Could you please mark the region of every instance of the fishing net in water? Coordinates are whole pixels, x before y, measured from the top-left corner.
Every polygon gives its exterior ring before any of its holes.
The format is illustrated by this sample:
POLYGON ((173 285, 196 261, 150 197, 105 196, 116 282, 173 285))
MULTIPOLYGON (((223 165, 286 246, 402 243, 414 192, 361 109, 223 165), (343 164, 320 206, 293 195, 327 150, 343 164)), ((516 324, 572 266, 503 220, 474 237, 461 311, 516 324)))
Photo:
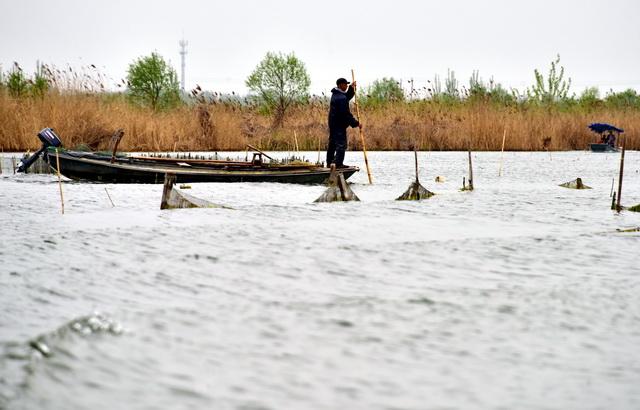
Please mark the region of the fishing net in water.
POLYGON ((401 196, 396 199, 399 200, 418 200, 427 199, 436 194, 428 190, 421 185, 417 179, 409 187, 401 196))
POLYGON ((351 189, 349 185, 347 184, 343 174, 336 171, 335 166, 332 165, 331 172, 328 182, 328 187, 322 195, 313 202, 317 203, 328 202, 355 201, 360 201, 356 194, 351 189))
POLYGON ((577 179, 558 185, 561 187, 572 189, 592 189, 592 188, 586 185, 584 185, 581 178, 577 178, 577 179))
POLYGON ((628 208, 629 211, 636 212, 640 212, 640 204, 633 206, 628 208))
POLYGON ((165 180, 160 209, 162 210, 169 209, 200 208, 226 208, 225 206, 219 205, 193 196, 185 193, 175 188, 174 186, 176 179, 175 174, 165 174, 165 180))

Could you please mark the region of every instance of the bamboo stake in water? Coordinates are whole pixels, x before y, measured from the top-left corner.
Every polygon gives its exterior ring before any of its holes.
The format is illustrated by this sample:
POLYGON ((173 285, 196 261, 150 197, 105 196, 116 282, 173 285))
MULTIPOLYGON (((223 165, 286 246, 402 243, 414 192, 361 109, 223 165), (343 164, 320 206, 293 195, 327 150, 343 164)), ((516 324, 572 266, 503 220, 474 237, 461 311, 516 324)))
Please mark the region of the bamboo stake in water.
POLYGON ((614 186, 615 178, 612 178, 612 182, 610 194, 610 197, 612 197, 614 192, 613 189, 614 191, 614 186))
POLYGON ((319 135, 318 138, 318 155, 317 164, 320 164, 320 159, 321 159, 320 155, 321 141, 319 135))
POLYGON ((419 174, 418 163, 417 150, 414 150, 415 163, 416 181, 417 182, 419 183, 419 174))
POLYGON ((625 155, 626 137, 623 137, 622 145, 622 149, 620 163, 619 179, 618 183, 617 202, 616 209, 618 213, 622 210, 621 201, 621 195, 623 178, 624 160, 625 155))
POLYGON ((295 150, 298 154, 299 151, 299 147, 297 138, 297 134, 295 130, 294 131, 294 136, 295 150))
POLYGON ((473 182, 473 178, 472 159, 471 152, 469 149, 468 153, 469 169, 469 189, 471 192, 474 188, 473 182))
MULTIPOLYGON (((366 168, 368 177, 369 183, 372 184, 372 178, 369 165, 368 160, 363 130, 360 126, 359 133, 361 140, 366 168)), ((359 123, 360 121, 360 115, 359 108, 357 100, 357 92, 354 86, 354 102, 356 110, 356 116, 359 123)), ((352 71, 352 82, 355 82, 355 76, 353 68, 352 71)))
POLYGON ((56 147, 56 164, 58 179, 59 185, 59 189, 61 201, 61 214, 64 214, 64 204, 63 191, 61 183, 61 179, 60 166, 58 150, 56 147))
POLYGON ((503 159, 505 143, 506 135, 506 127, 503 132, 502 146, 501 151, 500 163, 499 168, 499 175, 497 176, 501 177, 503 165, 503 159))
POLYGON ((112 207, 116 207, 115 206, 106 187, 104 188, 106 193, 107 193, 108 198, 112 206, 112 207))

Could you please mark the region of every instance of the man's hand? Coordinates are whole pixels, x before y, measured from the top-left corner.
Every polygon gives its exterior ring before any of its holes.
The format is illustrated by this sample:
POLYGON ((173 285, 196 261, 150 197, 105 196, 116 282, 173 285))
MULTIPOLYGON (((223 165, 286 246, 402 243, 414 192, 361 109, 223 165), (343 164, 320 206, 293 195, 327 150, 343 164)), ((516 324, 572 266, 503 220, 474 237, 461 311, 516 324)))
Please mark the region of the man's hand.
POLYGON ((353 81, 352 84, 351 84, 354 89, 356 89, 357 85, 357 82, 355 81, 353 81))

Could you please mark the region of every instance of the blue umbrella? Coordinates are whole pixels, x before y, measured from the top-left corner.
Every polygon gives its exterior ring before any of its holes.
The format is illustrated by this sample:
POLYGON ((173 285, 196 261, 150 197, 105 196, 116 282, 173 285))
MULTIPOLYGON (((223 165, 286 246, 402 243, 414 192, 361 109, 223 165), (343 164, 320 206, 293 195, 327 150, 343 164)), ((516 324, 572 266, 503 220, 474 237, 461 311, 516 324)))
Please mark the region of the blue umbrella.
POLYGON ((625 131, 622 129, 620 129, 612 125, 605 123, 593 123, 587 127, 591 129, 591 130, 599 134, 601 134, 607 131, 612 131, 620 133, 622 133, 625 131))

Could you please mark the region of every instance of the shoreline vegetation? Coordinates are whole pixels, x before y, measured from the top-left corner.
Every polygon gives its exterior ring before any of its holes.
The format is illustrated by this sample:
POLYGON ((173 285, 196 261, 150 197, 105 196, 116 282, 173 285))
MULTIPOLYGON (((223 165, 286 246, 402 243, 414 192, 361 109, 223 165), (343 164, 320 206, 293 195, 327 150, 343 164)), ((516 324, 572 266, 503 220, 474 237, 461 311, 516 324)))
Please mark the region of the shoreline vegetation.
MULTIPOLYGON (((41 145, 35 133, 46 126, 54 128, 68 148, 105 150, 114 131, 121 128, 126 132, 119 148, 124 151, 242 151, 248 144, 270 151, 294 151, 296 144, 303 151, 325 150, 327 138, 328 89, 325 95, 306 96, 291 103, 286 112, 275 113, 253 96, 224 95, 195 88, 189 93, 183 93, 174 105, 160 109, 132 101, 127 91, 127 82, 123 80, 115 86, 121 92, 107 91, 104 84, 110 81, 92 65, 75 71, 70 67, 64 70, 40 65, 33 76, 27 77, 16 64, 10 72, 0 72, 0 150, 5 151, 35 150, 41 145)), ((598 137, 586 127, 593 122, 608 122, 624 129, 627 149, 640 150, 640 95, 631 89, 616 93, 611 91, 601 98, 597 89, 589 88, 580 95, 568 95, 569 85, 563 78, 564 72, 558 58, 545 78, 535 70, 535 85, 525 91, 507 90, 492 80, 485 84, 475 72, 467 85, 460 86, 453 72, 449 72, 443 86, 437 76, 420 89, 387 78, 376 81, 368 87, 359 87, 359 100, 368 150, 447 150, 500 151, 505 134, 505 151, 583 150, 598 137)), ((354 130, 350 130, 349 149, 358 151, 362 147, 354 130)))

